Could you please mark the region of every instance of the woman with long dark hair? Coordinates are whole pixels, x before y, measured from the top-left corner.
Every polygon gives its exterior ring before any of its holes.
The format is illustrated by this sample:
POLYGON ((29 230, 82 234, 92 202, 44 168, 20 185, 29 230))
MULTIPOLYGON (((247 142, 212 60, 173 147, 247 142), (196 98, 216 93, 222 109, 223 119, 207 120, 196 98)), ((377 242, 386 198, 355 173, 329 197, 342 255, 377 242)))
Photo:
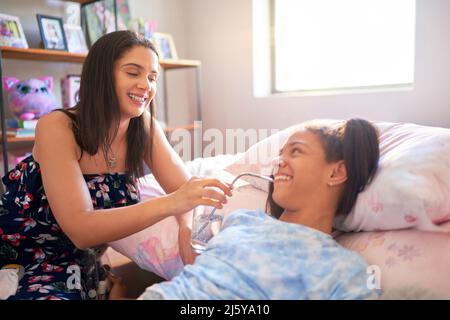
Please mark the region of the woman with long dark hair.
POLYGON ((191 178, 179 156, 172 149, 154 116, 154 100, 159 67, 158 53, 151 42, 131 31, 116 31, 101 37, 91 48, 83 66, 78 104, 69 110, 58 109, 38 120, 33 153, 2 178, 8 190, 1 196, 0 217, 0 268, 13 268, 18 270, 20 279, 17 291, 10 299, 96 299, 99 279, 104 276, 96 260, 104 250, 103 244, 131 235, 171 215, 178 217, 180 228, 180 251, 186 263, 194 259, 188 250, 190 235, 186 213, 198 205, 208 205, 220 208, 231 191, 227 185, 215 179, 191 178), (168 195, 162 197, 140 202, 136 179, 144 174, 144 161, 168 195))

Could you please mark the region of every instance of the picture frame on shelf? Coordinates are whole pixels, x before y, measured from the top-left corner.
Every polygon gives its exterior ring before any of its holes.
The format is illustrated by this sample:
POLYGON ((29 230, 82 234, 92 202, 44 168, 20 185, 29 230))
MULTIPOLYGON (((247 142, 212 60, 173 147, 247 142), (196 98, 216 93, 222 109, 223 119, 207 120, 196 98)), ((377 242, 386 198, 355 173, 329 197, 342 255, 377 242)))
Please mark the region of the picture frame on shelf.
POLYGON ((64 24, 64 30, 67 42, 68 50, 69 52, 74 53, 78 53, 85 54, 89 51, 88 50, 83 30, 82 30, 81 26, 78 25, 64 24))
POLYGON ((130 12, 128 2, 128 0, 99 0, 82 6, 81 13, 83 26, 87 32, 86 35, 89 48, 103 35, 118 30, 127 30, 130 20, 130 12), (117 21, 117 27, 115 26, 117 21))
POLYGON ((114 0, 116 1, 118 26, 118 30, 127 30, 129 27, 130 22, 131 18, 130 8, 129 7, 128 0, 114 0))
POLYGON ((36 14, 40 33, 44 49, 54 50, 68 51, 67 41, 65 35, 62 19, 58 17, 36 14))
POLYGON ((19 17, 0 13, 0 46, 3 46, 19 48, 28 48, 28 45, 19 17))
POLYGON ((74 106, 78 103, 79 99, 79 93, 81 77, 80 75, 67 75, 66 77, 61 80, 62 101, 64 109, 65 108, 69 108, 74 106))
POLYGON ((130 20, 129 26, 129 30, 136 32, 148 39, 152 39, 154 33, 156 29, 157 25, 156 21, 152 20, 148 20, 141 18, 138 18, 130 20))
POLYGON ((63 4, 64 8, 64 12, 63 19, 64 24, 77 25, 81 25, 81 18, 80 20, 81 15, 81 11, 80 4, 78 3, 66 1, 63 4))
POLYGON ((171 34, 166 33, 154 32, 151 40, 155 46, 159 54, 160 59, 174 60, 178 59, 178 57, 175 45, 173 38, 171 34))

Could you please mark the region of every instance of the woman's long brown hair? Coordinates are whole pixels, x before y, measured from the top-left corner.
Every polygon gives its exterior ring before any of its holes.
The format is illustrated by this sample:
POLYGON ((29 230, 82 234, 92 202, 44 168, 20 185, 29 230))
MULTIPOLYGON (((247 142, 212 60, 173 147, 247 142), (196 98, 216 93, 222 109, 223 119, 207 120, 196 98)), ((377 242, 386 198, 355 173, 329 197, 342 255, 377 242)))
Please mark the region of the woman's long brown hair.
MULTIPOLYGON (((117 31, 105 35, 96 41, 89 51, 82 70, 78 104, 72 108, 76 112, 72 113, 62 109, 56 109, 64 112, 72 119, 73 124, 72 128, 77 142, 81 149, 91 155, 95 155, 100 148, 107 163, 108 159, 108 151, 118 131, 120 118, 120 107, 114 85, 114 63, 124 55, 127 51, 136 46, 147 48, 158 54, 153 44, 142 36, 130 31, 117 31)), ((152 152, 153 122, 145 112, 140 116, 131 119, 126 134, 127 149, 126 154, 126 164, 128 181, 136 185, 137 178, 144 175, 144 157, 152 152)), ((150 104, 150 117, 153 118, 155 107, 153 99, 150 104)))

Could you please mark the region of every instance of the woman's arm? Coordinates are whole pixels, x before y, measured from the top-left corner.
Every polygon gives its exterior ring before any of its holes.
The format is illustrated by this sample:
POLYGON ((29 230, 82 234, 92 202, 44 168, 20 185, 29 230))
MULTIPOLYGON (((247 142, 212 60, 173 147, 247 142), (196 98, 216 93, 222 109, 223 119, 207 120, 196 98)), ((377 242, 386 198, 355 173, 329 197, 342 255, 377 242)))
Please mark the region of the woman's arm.
MULTIPOLYGON (((145 161, 158 182, 167 194, 171 193, 177 190, 187 181, 191 178, 191 176, 182 160, 169 143, 165 135, 163 130, 158 122, 152 119, 154 129, 152 141, 153 143, 151 157, 150 154, 146 157, 145 161)), ((183 224, 188 224, 187 215, 177 216, 177 220, 183 224)), ((150 118, 149 113, 147 118, 150 118)))
POLYGON ((43 184, 48 201, 57 222, 77 247, 84 248, 119 239, 138 231, 164 218, 167 212, 166 198, 162 197, 149 202, 141 203, 128 207, 98 210, 95 215, 90 194, 85 181, 78 162, 78 147, 71 129, 69 119, 61 113, 55 112, 41 118, 36 126, 36 140, 34 150, 40 165, 43 184))
MULTIPOLYGON (((191 176, 182 160, 169 143, 159 123, 153 119, 154 131, 153 139, 152 156, 147 158, 146 162, 157 180, 166 193, 170 193, 176 190, 188 180, 191 176)), ((192 250, 190 246, 192 215, 192 210, 182 215, 176 216, 179 226, 179 241, 180 255, 184 263, 193 263, 196 255, 192 250)), ((227 198, 222 194, 217 194, 224 202, 227 198)))
MULTIPOLYGON (((169 143, 159 123, 153 119, 154 129, 153 147, 152 152, 152 157, 148 156, 146 162, 158 182, 167 194, 171 193, 177 190, 187 181, 191 178, 191 176, 182 160, 169 143)), ((211 188, 206 190, 206 194, 219 200, 222 202, 226 202, 226 196, 227 195, 232 195, 227 188, 226 195, 224 193, 214 189, 215 188, 211 188)), ((184 215, 183 217, 179 216, 179 221, 189 223, 188 216, 184 215)))
POLYGON ((70 121, 65 115, 55 112, 41 118, 36 128, 36 135, 35 146, 33 151, 40 165, 43 184, 49 204, 58 223, 63 230, 78 248, 85 248, 120 239, 134 233, 138 232, 170 215, 176 215, 190 210, 200 202, 207 202, 215 206, 221 204, 210 199, 202 199, 203 188, 207 185, 214 185, 220 188, 227 189, 217 181, 205 181, 191 180, 183 186, 181 191, 133 205, 117 208, 94 210, 89 192, 78 162, 78 148, 72 131, 70 127, 70 121))

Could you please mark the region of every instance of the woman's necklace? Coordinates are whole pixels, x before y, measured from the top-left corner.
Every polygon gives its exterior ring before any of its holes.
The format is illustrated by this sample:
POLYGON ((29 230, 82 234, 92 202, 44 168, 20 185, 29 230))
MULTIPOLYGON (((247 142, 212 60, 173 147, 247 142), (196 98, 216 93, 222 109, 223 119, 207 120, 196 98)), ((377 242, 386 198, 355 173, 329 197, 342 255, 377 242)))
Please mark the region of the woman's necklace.
POLYGON ((117 160, 116 156, 112 150, 112 148, 109 148, 107 163, 108 161, 108 167, 111 169, 115 167, 117 162, 117 160))

